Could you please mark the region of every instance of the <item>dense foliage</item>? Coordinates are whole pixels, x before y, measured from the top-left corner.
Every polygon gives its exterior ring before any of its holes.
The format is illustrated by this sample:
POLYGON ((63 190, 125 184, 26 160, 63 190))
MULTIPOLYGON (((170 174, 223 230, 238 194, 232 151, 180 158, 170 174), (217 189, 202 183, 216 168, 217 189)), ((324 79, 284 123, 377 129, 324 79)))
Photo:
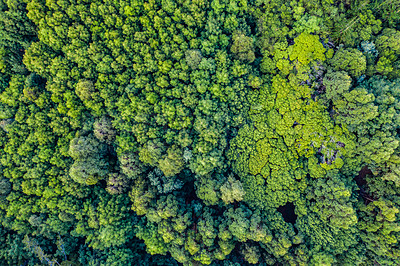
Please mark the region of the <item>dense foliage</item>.
POLYGON ((292 0, 0 0, 0 265, 209 265, 398 265, 400 259, 400 1, 292 0))

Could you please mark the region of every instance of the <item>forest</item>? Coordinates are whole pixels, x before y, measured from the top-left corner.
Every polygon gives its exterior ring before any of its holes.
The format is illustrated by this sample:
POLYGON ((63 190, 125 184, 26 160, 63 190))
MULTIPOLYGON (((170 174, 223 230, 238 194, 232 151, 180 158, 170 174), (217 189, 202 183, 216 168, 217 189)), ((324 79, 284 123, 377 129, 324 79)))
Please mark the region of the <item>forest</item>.
POLYGON ((363 266, 400 265, 400 0, 0 0, 0 265, 92 265, 206 265, 225 266, 260 265, 359 265, 363 266))

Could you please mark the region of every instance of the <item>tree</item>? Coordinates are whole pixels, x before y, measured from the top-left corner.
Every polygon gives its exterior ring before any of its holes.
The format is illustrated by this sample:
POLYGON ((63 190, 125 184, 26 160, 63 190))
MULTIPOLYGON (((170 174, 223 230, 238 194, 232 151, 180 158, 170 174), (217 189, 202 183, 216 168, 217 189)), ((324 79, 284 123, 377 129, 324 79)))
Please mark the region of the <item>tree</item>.
POLYGON ((330 226, 335 228, 348 229, 357 223, 356 213, 350 200, 352 189, 348 184, 343 183, 342 178, 338 177, 338 173, 330 172, 327 175, 329 179, 318 179, 310 191, 306 192, 307 199, 311 201, 309 207, 309 211, 315 211, 324 222, 330 226))
POLYGON ((324 54, 326 50, 320 41, 318 36, 305 33, 302 33, 294 39, 295 44, 288 49, 290 60, 294 61, 296 60, 302 65, 307 65, 313 61, 319 61, 321 62, 325 60, 325 56, 324 54))
POLYGON ((85 184, 90 185, 96 184, 99 180, 104 179, 108 172, 107 166, 108 168, 108 163, 103 160, 99 160, 95 158, 89 158, 82 160, 76 160, 70 169, 70 175, 73 180, 81 184, 85 184))
POLYGON ((400 38, 400 31, 390 28, 385 28, 379 36, 377 37, 375 42, 377 51, 379 52, 379 59, 376 65, 376 71, 382 75, 386 75, 392 78, 400 78, 400 67, 399 63, 400 57, 400 43, 398 39, 400 38))
POLYGON ((77 137, 71 140, 69 148, 69 153, 72 158, 76 160, 83 159, 90 157, 103 156, 106 151, 106 147, 105 145, 100 143, 97 139, 90 135, 91 136, 85 136, 77 137))
POLYGON ((0 194, 1 196, 5 196, 9 194, 11 192, 12 188, 11 184, 7 178, 2 177, 0 180, 0 194))
POLYGON ((240 201, 243 200, 244 192, 243 187, 240 181, 235 179, 232 175, 228 176, 228 180, 220 187, 221 193, 221 198, 225 203, 226 204, 232 203, 236 201, 240 201))
POLYGON ((366 206, 361 203, 359 207, 360 213, 360 222, 358 225, 362 232, 361 237, 366 244, 367 248, 372 254, 373 258, 379 263, 392 264, 400 257, 396 250, 397 240, 400 230, 400 224, 396 220, 396 216, 399 211, 391 202, 383 199, 375 200, 366 206))
MULTIPOLYGON (((343 94, 343 98, 333 97, 334 101, 332 101, 334 109, 338 111, 336 119, 340 122, 348 125, 348 127, 352 132, 357 133, 357 146, 354 152, 356 169, 360 167, 363 162, 369 164, 370 169, 379 172, 380 168, 385 166, 399 145, 397 138, 398 116, 398 111, 394 107, 397 102, 398 81, 390 81, 384 78, 374 77, 356 87, 352 90, 343 94)), ((327 79, 327 92, 329 92, 329 81, 327 79)))
POLYGON ((333 112, 337 122, 345 124, 350 126, 350 130, 354 130, 355 126, 366 122, 378 116, 378 107, 374 105, 375 97, 372 93, 368 93, 366 89, 361 86, 355 89, 351 90, 351 79, 346 72, 341 71, 339 72, 335 72, 327 73, 324 78, 323 83, 326 89, 325 93, 321 98, 328 100, 328 105, 332 103, 334 106, 333 112))
POLYGON ((231 47, 231 52, 235 54, 238 59, 244 61, 251 63, 255 60, 255 56, 254 49, 253 38, 246 36, 244 32, 240 31, 237 31, 233 33, 232 38, 233 43, 231 47))
POLYGON ((187 63, 190 67, 190 68, 194 69, 194 70, 198 68, 198 66, 203 58, 200 50, 196 49, 190 49, 192 50, 187 50, 185 53, 185 58, 187 63))
POLYGON ((172 176, 177 174, 181 172, 184 167, 183 152, 183 151, 176 146, 171 146, 173 147, 168 148, 166 158, 165 158, 159 162, 159 167, 166 177, 172 176))
POLYGON ((210 175, 208 176, 200 176, 195 180, 196 192, 197 196, 203 201, 205 205, 216 205, 220 198, 220 193, 219 189, 221 185, 219 180, 214 177, 213 179, 210 175))
POLYGON ((128 177, 132 179, 136 179, 136 178, 141 176, 147 169, 147 167, 139 160, 139 156, 135 153, 123 153, 119 158, 120 165, 122 172, 123 173, 128 177))
POLYGON ((241 252, 243 255, 245 260, 251 264, 256 264, 259 262, 260 256, 260 251, 258 247, 254 245, 253 246, 247 245, 249 244, 244 244, 242 247, 241 252))
POLYGON ((98 120, 93 124, 94 130, 94 136, 99 140, 108 144, 111 144, 114 140, 116 135, 116 131, 112 124, 111 118, 107 117, 104 116, 98 120))
POLYGON ((108 192, 113 195, 117 194, 121 194, 124 193, 129 186, 129 183, 127 178, 125 175, 117 173, 111 173, 113 174, 109 174, 107 181, 107 189, 106 187, 107 192, 108 192))
POLYGON ((8 265, 40 264, 39 258, 24 249, 22 241, 25 235, 38 243, 27 242, 42 259, 64 261, 63 264, 101 265, 196 265, 200 264, 223 265, 341 265, 398 264, 400 156, 399 141, 398 34, 400 22, 395 1, 248 1, 244 0, 148 1, 104 1, 0 0, 0 261, 8 265))
POLYGON ((89 80, 81 80, 77 83, 76 88, 76 93, 82 101, 88 101, 92 99, 93 99, 93 95, 95 92, 95 88, 93 82, 89 80))
POLYGON ((166 194, 172 192, 172 191, 181 189, 183 185, 183 182, 176 176, 165 176, 161 170, 157 168, 156 169, 149 173, 147 177, 152 185, 157 188, 158 192, 161 193, 166 194))
POLYGON ((345 49, 342 48, 337 51, 329 62, 329 63, 335 71, 343 70, 347 72, 354 77, 358 77, 365 73, 366 67, 366 59, 362 52, 356 49, 349 48, 345 49))
POLYGON ((79 183, 84 184, 91 185, 95 184, 100 180, 104 178, 108 173, 108 167, 109 163, 105 159, 106 151, 106 146, 100 143, 97 139, 90 135, 86 137, 78 137, 71 140, 69 151, 70 156, 74 159, 74 163, 70 169, 70 175, 73 180, 79 183))

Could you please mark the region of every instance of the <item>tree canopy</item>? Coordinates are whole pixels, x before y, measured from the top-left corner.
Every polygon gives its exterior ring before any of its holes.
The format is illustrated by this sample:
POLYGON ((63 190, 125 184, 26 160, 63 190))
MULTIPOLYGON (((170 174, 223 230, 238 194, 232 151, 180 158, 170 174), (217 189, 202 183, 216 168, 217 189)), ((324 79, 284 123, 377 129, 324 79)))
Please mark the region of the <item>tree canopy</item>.
POLYGON ((400 7, 398 1, 283 0, 195 0, 191 1, 169 0, 0 0, 0 265, 191 265, 398 265, 400 260, 400 7))

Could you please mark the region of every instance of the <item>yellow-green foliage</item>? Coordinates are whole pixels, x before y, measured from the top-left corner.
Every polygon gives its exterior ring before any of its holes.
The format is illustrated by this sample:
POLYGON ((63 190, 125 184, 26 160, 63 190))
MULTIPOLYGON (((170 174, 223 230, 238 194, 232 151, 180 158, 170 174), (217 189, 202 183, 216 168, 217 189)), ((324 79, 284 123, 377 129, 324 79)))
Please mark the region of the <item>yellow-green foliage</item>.
POLYGON ((307 33, 302 33, 294 39, 295 44, 288 47, 287 43, 286 41, 277 43, 274 46, 274 51, 273 53, 276 66, 279 70, 282 75, 287 75, 295 66, 296 69, 303 68, 311 62, 317 63, 318 62, 322 62, 326 59, 325 54, 326 50, 323 46, 319 39, 319 35, 314 35, 307 33))
POLYGON ((306 65, 313 61, 319 61, 321 62, 325 60, 325 56, 324 54, 326 50, 323 46, 319 39, 319 35, 312 35, 307 33, 303 33, 294 39, 295 43, 289 50, 290 60, 294 61, 296 60, 302 65, 306 65))

